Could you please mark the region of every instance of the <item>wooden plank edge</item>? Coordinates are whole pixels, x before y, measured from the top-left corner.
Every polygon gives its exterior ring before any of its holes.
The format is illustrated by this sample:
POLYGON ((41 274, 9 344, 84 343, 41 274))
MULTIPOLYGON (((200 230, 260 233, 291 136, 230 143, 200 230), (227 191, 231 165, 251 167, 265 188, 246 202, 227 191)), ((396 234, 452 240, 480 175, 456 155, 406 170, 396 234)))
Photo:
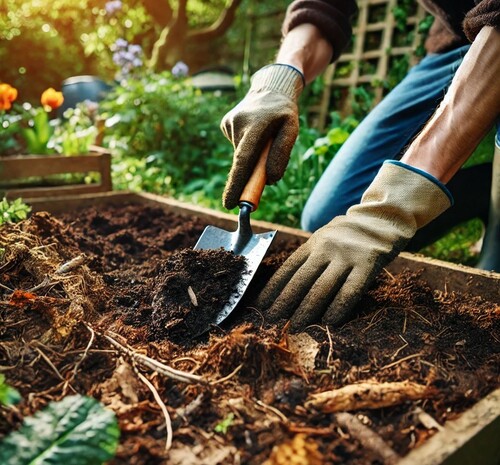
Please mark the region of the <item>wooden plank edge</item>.
POLYGON ((23 201, 32 207, 32 212, 48 211, 51 213, 61 213, 80 208, 95 207, 103 205, 123 205, 133 203, 142 203, 140 198, 137 194, 126 191, 112 191, 108 192, 103 192, 95 194, 87 194, 58 197, 30 198, 24 198, 23 201))
POLYGON ((110 163, 110 153, 89 152, 88 154, 82 155, 67 156, 61 155, 29 155, 6 157, 0 161, 0 165, 2 169, 0 173, 0 180, 5 180, 12 181, 13 179, 61 174, 68 173, 101 172, 102 163, 110 163))
POLYGON ((480 296, 487 300, 500 305, 500 273, 482 270, 466 266, 406 252, 402 252, 396 259, 387 266, 387 270, 393 273, 397 273, 409 269, 420 273, 422 279, 433 284, 433 288, 445 294, 456 292, 467 293, 480 296))
MULTIPOLYGON (((387 266, 389 272, 396 273, 406 270, 419 272, 423 280, 427 281, 434 289, 445 293, 459 291, 481 296, 494 303, 500 303, 500 273, 489 272, 406 252, 402 252, 396 259, 387 266)), ((128 203, 137 203, 161 206, 166 210, 181 214, 189 214, 200 218, 215 226, 230 230, 236 229, 238 219, 235 214, 226 213, 179 201, 168 197, 146 193, 133 193, 125 191, 113 191, 113 192, 63 197, 59 199, 48 198, 44 199, 24 199, 27 203, 33 205, 33 211, 39 211, 45 209, 55 213, 65 212, 69 209, 103 205, 122 205, 128 203)), ((259 220, 252 220, 252 226, 255 232, 263 232, 273 230, 278 230, 277 242, 295 241, 299 244, 305 242, 311 234, 301 230, 259 220)))
POLYGON ((49 195, 51 198, 72 196, 109 191, 109 188, 103 184, 99 183, 93 183, 91 184, 79 184, 44 187, 32 187, 8 189, 4 191, 4 194, 7 199, 12 200, 18 198, 24 199, 47 198, 49 195))
POLYGON ((419 447, 413 450, 396 464, 401 465, 499 465, 500 458, 500 389, 496 389, 465 412, 455 420, 447 422, 442 430, 438 432, 419 447))

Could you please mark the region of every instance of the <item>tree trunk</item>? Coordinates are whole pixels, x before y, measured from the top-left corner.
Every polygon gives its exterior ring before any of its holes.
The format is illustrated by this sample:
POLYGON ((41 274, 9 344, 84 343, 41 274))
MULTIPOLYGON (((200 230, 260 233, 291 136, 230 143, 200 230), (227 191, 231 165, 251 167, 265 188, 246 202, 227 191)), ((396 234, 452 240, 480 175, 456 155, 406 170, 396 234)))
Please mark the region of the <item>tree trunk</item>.
POLYGON ((185 51, 188 45, 197 44, 223 36, 233 23, 236 15, 237 10, 243 0, 232 0, 230 4, 222 10, 219 16, 210 26, 194 30, 189 30, 187 11, 187 0, 180 0, 177 11, 173 11, 167 0, 163 3, 168 5, 165 11, 160 11, 161 9, 157 4, 157 0, 145 0, 144 4, 147 10, 163 28, 161 33, 154 45, 149 65, 151 69, 158 71, 169 69, 178 61, 186 61, 185 55, 185 51))

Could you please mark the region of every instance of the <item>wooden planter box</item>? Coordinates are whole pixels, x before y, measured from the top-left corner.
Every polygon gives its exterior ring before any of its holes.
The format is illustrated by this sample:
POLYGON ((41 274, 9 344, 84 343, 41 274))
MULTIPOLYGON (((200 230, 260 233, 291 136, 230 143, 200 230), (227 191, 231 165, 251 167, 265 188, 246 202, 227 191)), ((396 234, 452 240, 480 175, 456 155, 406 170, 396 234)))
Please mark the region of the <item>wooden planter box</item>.
POLYGON ((21 197, 24 198, 55 197, 82 194, 86 194, 110 191, 112 187, 111 178, 111 154, 106 150, 96 147, 94 152, 75 156, 53 155, 25 155, 0 158, 0 192, 10 199, 21 197), (51 185, 43 180, 48 176, 62 174, 88 173, 97 172, 100 178, 98 182, 89 184, 72 184, 64 183, 51 185), (20 183, 21 179, 31 178, 35 176, 38 180, 34 183, 20 183))
MULTIPOLYGON (((446 423, 443 428, 418 448, 412 450, 409 454, 399 461, 397 465, 498 465, 500 461, 500 389, 497 389, 466 411, 457 419, 446 423)), ((437 260, 422 257, 407 253, 403 253, 386 268, 391 272, 396 272, 406 269, 422 272, 421 277, 436 291, 451 292, 455 291, 466 292, 500 304, 500 274, 482 271, 437 260)), ((196 216, 211 224, 230 230, 236 230, 237 218, 233 215, 226 214, 150 194, 135 194, 114 192, 105 194, 76 196, 63 198, 37 199, 30 201, 34 211, 48 211, 54 213, 69 211, 89 206, 120 205, 131 203, 160 207, 165 210, 192 217, 196 216)), ((302 231, 266 222, 254 221, 253 228, 256 233, 273 229, 278 230, 276 242, 294 240, 305 241, 310 235, 302 231)))

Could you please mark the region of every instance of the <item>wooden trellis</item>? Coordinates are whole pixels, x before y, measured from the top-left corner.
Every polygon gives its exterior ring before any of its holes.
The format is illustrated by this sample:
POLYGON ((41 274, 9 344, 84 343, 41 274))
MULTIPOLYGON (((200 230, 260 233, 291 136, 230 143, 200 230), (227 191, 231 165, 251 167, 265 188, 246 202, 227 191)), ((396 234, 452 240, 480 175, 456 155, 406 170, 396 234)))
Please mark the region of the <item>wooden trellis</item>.
POLYGON ((362 85, 370 85, 374 94, 374 103, 379 102, 384 93, 384 87, 380 84, 386 79, 393 59, 409 55, 410 66, 417 61, 415 51, 421 39, 417 29, 420 21, 425 15, 423 8, 415 2, 413 11, 406 19, 406 25, 402 32, 398 26, 393 11, 398 5, 398 0, 358 0, 359 12, 353 28, 353 37, 350 48, 342 54, 335 64, 328 67, 324 75, 324 90, 319 105, 315 108, 310 108, 311 113, 316 113, 315 120, 315 125, 321 129, 325 127, 329 113, 334 110, 344 113, 350 112, 349 106, 348 89, 362 85), (334 92, 335 88, 341 92, 334 92))

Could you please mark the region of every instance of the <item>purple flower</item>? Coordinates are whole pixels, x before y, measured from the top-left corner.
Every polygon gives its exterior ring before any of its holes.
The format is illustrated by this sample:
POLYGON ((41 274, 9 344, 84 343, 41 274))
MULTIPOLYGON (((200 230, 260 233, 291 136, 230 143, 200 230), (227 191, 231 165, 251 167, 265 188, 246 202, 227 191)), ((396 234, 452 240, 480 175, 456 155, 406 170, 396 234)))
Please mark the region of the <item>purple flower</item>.
POLYGON ((171 71, 173 76, 178 78, 182 77, 186 77, 188 75, 189 69, 187 65, 184 62, 180 61, 173 66, 172 71, 171 71))
POLYGON ((133 54, 138 56, 142 54, 142 48, 140 45, 134 44, 130 44, 128 48, 129 53, 133 54))
POLYGON ((119 74, 123 77, 130 73, 135 68, 141 67, 143 63, 142 57, 143 53, 141 46, 136 44, 130 44, 123 39, 118 39, 112 46, 111 48, 114 52, 112 58, 114 63, 121 68, 119 74))
POLYGON ((112 46, 111 45, 112 50, 116 50, 125 49, 127 48, 129 44, 128 43, 125 39, 121 38, 118 38, 112 46))
POLYGON ((121 10, 123 5, 121 0, 111 0, 106 3, 105 6, 106 13, 111 16, 112 15, 117 12, 121 10))

